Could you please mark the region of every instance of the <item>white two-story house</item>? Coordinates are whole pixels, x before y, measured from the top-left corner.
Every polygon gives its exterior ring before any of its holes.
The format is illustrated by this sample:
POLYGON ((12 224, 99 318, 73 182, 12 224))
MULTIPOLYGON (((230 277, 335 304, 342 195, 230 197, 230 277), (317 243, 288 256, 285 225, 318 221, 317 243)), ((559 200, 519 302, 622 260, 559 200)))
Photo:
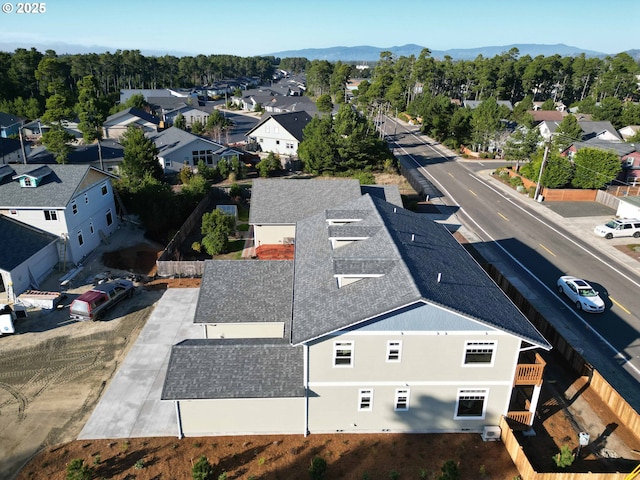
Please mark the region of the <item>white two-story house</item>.
POLYGON ((259 146, 262 152, 271 152, 282 156, 293 157, 297 156, 297 150, 299 145, 303 139, 303 131, 312 118, 306 111, 296 111, 295 112, 267 114, 258 124, 248 131, 246 135, 252 142, 256 142, 259 146))
POLYGON ((186 436, 269 433, 480 432, 497 425, 504 415, 526 428, 532 423, 541 388, 544 363, 535 349, 549 350, 551 346, 443 226, 368 193, 295 222, 295 260, 267 261, 207 261, 194 321, 203 325, 205 339, 187 340, 173 347, 161 398, 175 401, 180 434, 186 436))
POLYGON ((0 180, 0 213, 14 220, 52 234, 59 238, 58 261, 67 267, 78 264, 117 228, 118 220, 111 180, 114 176, 90 165, 21 165, 4 166, 0 180))

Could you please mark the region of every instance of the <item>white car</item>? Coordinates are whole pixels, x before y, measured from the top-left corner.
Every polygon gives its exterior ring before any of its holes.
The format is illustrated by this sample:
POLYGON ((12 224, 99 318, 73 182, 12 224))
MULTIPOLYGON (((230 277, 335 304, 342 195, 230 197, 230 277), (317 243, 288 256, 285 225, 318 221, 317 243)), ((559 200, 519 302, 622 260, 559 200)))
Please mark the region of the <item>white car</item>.
POLYGON ((602 313, 605 309, 605 305, 598 293, 589 283, 582 279, 571 276, 563 276, 558 279, 557 283, 558 293, 563 293, 574 303, 577 309, 592 313, 602 313))
POLYGON ((633 236, 635 238, 640 238, 640 219, 612 219, 612 220, 603 225, 599 225, 594 228, 594 233, 599 236, 607 239, 611 239, 617 237, 633 236))

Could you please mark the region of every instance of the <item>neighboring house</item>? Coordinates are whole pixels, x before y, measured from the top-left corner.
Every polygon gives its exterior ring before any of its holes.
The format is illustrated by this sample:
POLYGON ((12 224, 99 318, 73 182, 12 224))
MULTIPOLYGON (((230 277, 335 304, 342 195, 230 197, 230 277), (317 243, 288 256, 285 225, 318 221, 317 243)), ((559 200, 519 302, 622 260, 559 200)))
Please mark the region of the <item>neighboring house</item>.
POLYGON ((545 141, 549 141, 553 135, 556 131, 560 123, 561 122, 555 121, 541 121, 536 127, 539 131, 541 136, 545 141))
POLYGON ((572 160, 578 151, 584 148, 594 148, 606 151, 612 151, 619 157, 622 165, 622 169, 620 174, 617 179, 621 182, 635 185, 640 183, 640 152, 635 144, 623 142, 614 142, 605 140, 593 139, 582 142, 575 142, 562 153, 572 160))
POLYGON ((207 122, 209 117, 214 109, 214 106, 195 106, 185 105, 164 113, 163 118, 167 126, 172 126, 174 123, 176 118, 180 113, 184 118, 187 127, 192 127, 195 122, 198 121, 204 126, 207 122))
POLYGON ((578 120, 578 124, 581 128, 583 132, 582 140, 585 141, 593 139, 615 142, 620 142, 622 139, 613 125, 608 121, 596 121, 578 120))
POLYGON ((111 183, 113 176, 89 165, 37 165, 30 164, 4 166, 0 178, 0 214, 15 220, 55 235, 59 240, 58 260, 64 265, 77 264, 97 247, 101 241, 115 231, 118 225, 114 195, 111 183))
POLYGON ((192 169, 197 166, 200 160, 204 161, 207 166, 215 167, 221 158, 230 159, 234 157, 241 158, 242 152, 229 148, 205 138, 190 133, 175 127, 171 127, 160 132, 146 134, 154 143, 158 150, 158 159, 165 174, 176 174, 185 166, 192 169))
POLYGON ((190 98, 197 102, 197 93, 191 89, 179 89, 175 90, 171 89, 121 89, 120 94, 120 104, 124 104, 134 95, 142 95, 147 102, 149 101, 149 97, 176 97, 181 98, 185 101, 190 98))
POLYGON ((546 121, 549 122, 555 122, 559 124, 564 118, 568 113, 554 110, 549 111, 547 110, 530 110, 526 112, 533 117, 534 123, 535 124, 546 121))
MULTIPOLYGON (((468 108, 473 109, 477 108, 483 101, 482 100, 478 101, 474 100, 464 100, 462 103, 464 107, 468 108)), ((507 100, 497 100, 497 104, 500 106, 505 106, 511 111, 513 111, 513 106, 511 102, 507 100)))
POLYGON ((23 144, 27 158, 29 157, 31 151, 31 147, 29 143, 25 142, 22 144, 18 139, 0 137, 0 164, 23 163, 25 162, 22 150, 22 146, 23 144))
POLYGON ((640 196, 620 196, 622 197, 617 197, 619 201, 616 213, 616 216, 620 218, 625 218, 636 219, 640 218, 640 196))
POLYGON ((366 193, 295 222, 295 260, 265 261, 206 261, 194 322, 204 326, 206 338, 183 341, 172 348, 161 399, 175 401, 179 435, 285 434, 401 432, 406 433, 482 432, 506 415, 521 430, 531 427, 541 391, 544 362, 534 351, 552 347, 455 239, 444 226, 366 193))
POLYGON ((626 141, 640 132, 640 125, 629 125, 618 130, 618 133, 624 141, 626 141))
MULTIPOLYGON (((0 215, 0 266, 0 303, 14 302, 18 295, 31 288, 35 289, 39 288, 39 283, 47 277, 58 263, 58 237, 55 235, 14 220, 4 215, 0 215)), ((0 167, 1 176, 3 167, 0 167)))
POLYGON ((257 143, 263 152, 272 152, 281 156, 294 157, 297 155, 297 150, 300 143, 303 139, 303 130, 312 119, 310 115, 304 111, 294 112, 274 114, 266 114, 259 123, 246 133, 246 136, 253 142, 257 143))
POLYGON ((9 114, 4 112, 0 112, 0 138, 7 138, 12 135, 18 135, 21 126, 25 123, 24 119, 15 115, 9 114))
POLYGON ((131 107, 112 115, 107 118, 103 124, 103 131, 105 139, 119 140, 130 125, 134 125, 143 129, 144 133, 151 132, 156 132, 160 121, 158 118, 138 108, 131 107))
MULTIPOLYGON (((78 164, 91 165, 102 170, 112 173, 117 173, 124 156, 124 147, 119 143, 113 140, 103 140, 98 144, 97 142, 73 147, 70 152, 67 158, 67 164, 78 164)), ((43 146, 36 146, 28 156, 29 163, 46 164, 56 164, 55 156, 51 153, 43 146)))

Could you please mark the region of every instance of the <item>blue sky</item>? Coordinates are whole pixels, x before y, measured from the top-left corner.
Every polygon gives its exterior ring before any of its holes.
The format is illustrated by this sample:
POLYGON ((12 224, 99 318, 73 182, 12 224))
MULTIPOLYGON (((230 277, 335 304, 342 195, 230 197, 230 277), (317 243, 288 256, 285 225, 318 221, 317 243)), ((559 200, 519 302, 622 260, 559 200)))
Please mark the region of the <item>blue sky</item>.
MULTIPOLYGON (((17 2, 8 2, 13 12, 0 14, 0 44, 18 43, 24 46, 66 43, 90 48, 96 46, 112 49, 137 49, 161 53, 258 55, 297 49, 366 45, 383 48, 413 43, 435 50, 532 43, 545 44, 562 43, 584 49, 613 54, 632 49, 640 49, 640 30, 636 27, 640 14, 640 0, 612 0, 607 2, 591 0, 384 0, 243 0, 235 2, 215 0, 103 0, 50 0, 45 2, 46 13, 17 14, 17 2)), ((0 0, 5 11, 6 0, 0 0)), ((58 46, 57 53, 66 53, 58 46)))

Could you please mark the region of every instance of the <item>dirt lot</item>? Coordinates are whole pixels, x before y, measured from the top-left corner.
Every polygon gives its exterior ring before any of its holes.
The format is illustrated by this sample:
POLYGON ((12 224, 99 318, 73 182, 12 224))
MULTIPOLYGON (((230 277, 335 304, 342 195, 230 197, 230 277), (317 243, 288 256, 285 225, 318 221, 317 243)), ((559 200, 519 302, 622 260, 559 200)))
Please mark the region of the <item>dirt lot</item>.
MULTIPOLYGON (((0 478, 39 479, 64 479, 67 463, 79 457, 95 469, 95 478, 128 479, 190 479, 191 465, 204 454, 215 467, 216 476, 225 470, 230 478, 292 479, 306 477, 310 459, 317 454, 329 462, 327 478, 437 478, 444 462, 451 459, 458 463, 463 478, 514 480, 518 473, 500 443, 483 443, 478 434, 432 435, 331 435, 255 437, 155 438, 120 440, 74 441, 113 375, 134 341, 164 289, 180 286, 198 286, 199 279, 158 280, 144 287, 139 286, 133 299, 120 305, 99 323, 71 323, 65 310, 74 296, 89 288, 91 276, 104 271, 151 274, 158 247, 146 241, 137 229, 128 226, 119 231, 85 271, 64 302, 63 307, 51 313, 30 312, 28 319, 19 325, 19 334, 0 338, 0 478)), ((521 438, 524 447, 535 466, 541 470, 554 470, 553 456, 563 444, 576 449, 578 432, 585 428, 598 433, 591 448, 585 449, 569 471, 629 471, 638 460, 630 450, 639 448, 630 432, 582 388, 584 379, 575 377, 552 358, 550 364, 535 426, 536 437, 521 438), (592 410, 598 414, 595 425, 592 410), (591 408, 584 409, 587 400, 591 408)))

